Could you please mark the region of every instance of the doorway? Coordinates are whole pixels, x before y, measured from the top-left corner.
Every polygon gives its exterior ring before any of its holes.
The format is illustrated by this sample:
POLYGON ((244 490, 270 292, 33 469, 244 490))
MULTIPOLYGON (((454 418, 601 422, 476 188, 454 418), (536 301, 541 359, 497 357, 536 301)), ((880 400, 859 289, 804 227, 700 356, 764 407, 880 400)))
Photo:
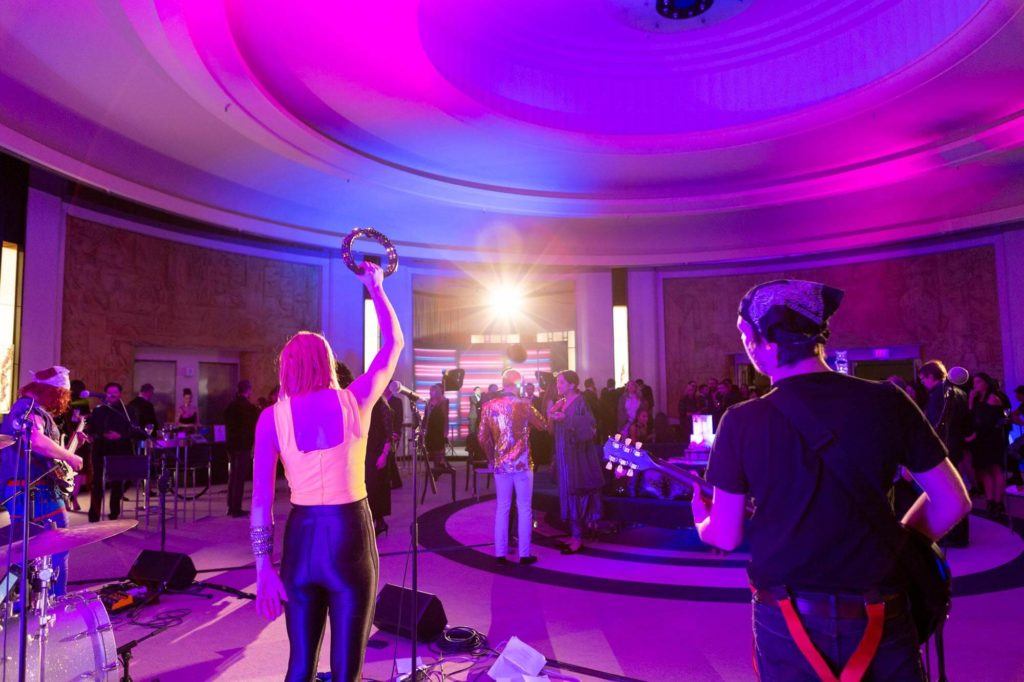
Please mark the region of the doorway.
POLYGON ((158 421, 161 425, 175 421, 174 406, 174 399, 176 392, 177 363, 173 361, 159 360, 136 360, 134 364, 133 395, 138 395, 142 384, 151 384, 154 388, 153 402, 156 416, 158 421))
POLYGON ((199 392, 198 410, 201 423, 206 424, 222 424, 224 412, 226 408, 236 395, 239 371, 238 364, 234 363, 210 362, 199 362, 199 392))

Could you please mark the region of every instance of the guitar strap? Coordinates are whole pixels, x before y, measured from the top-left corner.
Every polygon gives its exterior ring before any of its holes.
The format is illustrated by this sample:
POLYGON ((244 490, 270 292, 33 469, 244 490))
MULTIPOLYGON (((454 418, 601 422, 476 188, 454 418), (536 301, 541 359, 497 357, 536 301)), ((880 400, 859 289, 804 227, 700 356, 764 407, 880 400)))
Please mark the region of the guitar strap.
MULTIPOLYGON (((847 458, 853 458, 832 431, 826 428, 801 398, 792 393, 776 389, 764 397, 791 425, 800 435, 806 448, 805 454, 820 461, 824 471, 834 479, 868 524, 881 534, 896 556, 899 548, 905 540, 894 517, 882 518, 882 514, 877 512, 877 505, 866 505, 859 502, 877 495, 877 491, 867 482, 859 468, 851 467, 849 471, 837 472, 824 452, 830 448, 847 458)), ((805 658, 822 680, 848 682, 862 679, 877 652, 884 631, 885 603, 875 595, 866 598, 865 603, 868 622, 859 644, 838 676, 834 674, 809 637, 789 596, 785 595, 779 602, 789 633, 805 658)))

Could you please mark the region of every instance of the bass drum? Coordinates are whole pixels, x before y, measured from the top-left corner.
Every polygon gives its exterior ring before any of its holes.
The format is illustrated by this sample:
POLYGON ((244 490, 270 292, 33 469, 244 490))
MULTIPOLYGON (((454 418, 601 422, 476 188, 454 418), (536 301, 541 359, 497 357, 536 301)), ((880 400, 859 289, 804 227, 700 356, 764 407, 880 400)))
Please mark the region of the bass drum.
MULTIPOLYGON (((107 680, 114 682, 121 678, 114 635, 107 611, 98 596, 90 591, 79 591, 54 599, 49 613, 53 618, 45 644, 45 680, 56 682, 69 682, 73 680, 107 680)), ((27 679, 39 679, 38 614, 30 613, 28 626, 29 646, 26 658, 27 679)), ((17 679, 19 616, 15 615, 8 619, 5 627, 9 654, 12 646, 15 652, 4 661, 4 674, 10 679, 17 679)))

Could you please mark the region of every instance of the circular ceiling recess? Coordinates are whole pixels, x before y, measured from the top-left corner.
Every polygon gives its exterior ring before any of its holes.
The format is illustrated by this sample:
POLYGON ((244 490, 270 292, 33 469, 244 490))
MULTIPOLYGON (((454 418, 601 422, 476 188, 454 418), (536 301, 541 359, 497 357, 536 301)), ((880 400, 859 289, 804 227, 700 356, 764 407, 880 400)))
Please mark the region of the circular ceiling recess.
POLYGON ((624 0, 564 3, 541 0, 478 4, 468 13, 462 0, 425 0, 420 5, 420 39, 426 55, 448 82, 495 113, 533 124, 582 133, 620 135, 685 135, 753 124, 806 109, 870 85, 909 66, 950 38, 985 4, 983 0, 838 0, 722 2, 720 15, 713 8, 697 19, 677 21, 659 16, 653 2, 629 4, 624 0), (684 30, 690 24, 703 30, 684 30))

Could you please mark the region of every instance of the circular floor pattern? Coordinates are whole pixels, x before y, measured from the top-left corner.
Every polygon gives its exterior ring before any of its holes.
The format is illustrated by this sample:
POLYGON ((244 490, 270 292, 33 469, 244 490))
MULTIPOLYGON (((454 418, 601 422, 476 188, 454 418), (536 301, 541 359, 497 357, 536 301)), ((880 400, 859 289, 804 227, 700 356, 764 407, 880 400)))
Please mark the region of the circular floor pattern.
MULTIPOLYGON (((556 551, 557 539, 535 533, 533 542, 541 561, 536 565, 521 568, 514 563, 502 566, 496 562, 489 547, 472 548, 492 541, 493 495, 476 500, 471 498, 432 509, 419 516, 421 545, 424 549, 443 552, 444 557, 469 567, 509 577, 557 586, 623 595, 679 600, 713 602, 748 602, 751 593, 746 585, 745 556, 734 554, 721 557, 706 550, 694 550, 685 538, 676 544, 684 549, 639 547, 633 542, 606 541, 594 543, 578 555, 564 557, 556 551)), ((971 523, 972 547, 951 550, 949 558, 954 570, 954 592, 956 596, 968 596, 1002 591, 1024 586, 1024 524, 1018 520, 1012 531, 983 513, 974 512, 971 523)))

